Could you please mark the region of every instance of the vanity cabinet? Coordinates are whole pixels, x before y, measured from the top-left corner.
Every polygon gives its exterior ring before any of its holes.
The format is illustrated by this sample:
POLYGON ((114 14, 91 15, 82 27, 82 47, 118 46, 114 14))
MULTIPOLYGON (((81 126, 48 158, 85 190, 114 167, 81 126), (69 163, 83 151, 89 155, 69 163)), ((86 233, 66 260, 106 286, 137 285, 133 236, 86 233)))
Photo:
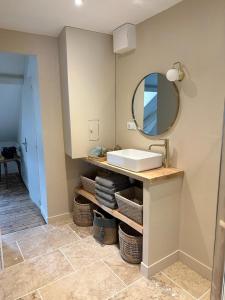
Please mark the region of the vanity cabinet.
POLYGON ((125 223, 143 235, 143 252, 141 266, 141 271, 144 276, 149 278, 156 273, 159 272, 179 259, 179 223, 180 195, 182 187, 183 176, 184 172, 181 170, 174 168, 162 168, 154 169, 137 173, 138 172, 129 171, 109 164, 105 161, 101 162, 91 159, 84 159, 84 161, 94 166, 118 173, 142 182, 143 184, 143 226, 125 216, 117 209, 111 209, 100 204, 94 196, 80 187, 76 189, 76 194, 83 196, 119 220, 125 223))
POLYGON ((74 28, 66 27, 62 32, 59 39, 62 101, 64 128, 65 152, 72 158, 77 158, 86 157, 90 149, 98 145, 110 148, 114 146, 115 140, 115 56, 113 53, 113 45, 112 36, 110 35, 74 28))

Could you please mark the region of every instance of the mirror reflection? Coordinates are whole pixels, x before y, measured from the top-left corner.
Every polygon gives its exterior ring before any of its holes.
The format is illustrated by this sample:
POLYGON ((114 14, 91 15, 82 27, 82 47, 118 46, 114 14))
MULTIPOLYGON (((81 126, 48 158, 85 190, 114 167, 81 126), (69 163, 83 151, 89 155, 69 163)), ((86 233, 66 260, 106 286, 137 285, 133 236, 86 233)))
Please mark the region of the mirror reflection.
POLYGON ((132 105, 132 109, 133 117, 136 122, 138 129, 143 133, 150 136, 154 136, 159 135, 163 133, 168 130, 172 126, 176 119, 178 113, 179 105, 179 98, 178 91, 174 83, 167 80, 166 76, 162 74, 158 73, 152 73, 147 76, 140 82, 135 91, 133 98, 132 105))

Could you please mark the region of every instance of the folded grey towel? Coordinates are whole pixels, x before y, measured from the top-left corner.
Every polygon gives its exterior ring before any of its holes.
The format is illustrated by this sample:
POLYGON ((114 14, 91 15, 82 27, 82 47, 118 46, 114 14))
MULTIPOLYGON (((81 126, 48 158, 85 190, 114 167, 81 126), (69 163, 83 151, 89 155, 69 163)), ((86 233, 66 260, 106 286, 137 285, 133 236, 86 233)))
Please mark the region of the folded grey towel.
POLYGON ((100 198, 97 194, 96 197, 97 201, 107 207, 112 208, 112 209, 117 208, 117 203, 115 202, 110 202, 106 200, 101 197, 100 198))
POLYGON ((97 183, 96 182, 95 188, 96 186, 96 189, 105 193, 112 195, 119 190, 116 189, 118 188, 108 188, 104 186, 97 183))
POLYGON ((102 198, 106 200, 111 202, 115 202, 115 198, 114 194, 112 195, 105 193, 101 191, 96 188, 95 191, 96 195, 97 195, 102 198))
POLYGON ((96 183, 105 187, 108 188, 113 189, 111 188, 116 188, 124 186, 128 187, 130 184, 128 177, 126 177, 122 175, 118 174, 112 174, 105 178, 97 176, 96 179, 96 183))

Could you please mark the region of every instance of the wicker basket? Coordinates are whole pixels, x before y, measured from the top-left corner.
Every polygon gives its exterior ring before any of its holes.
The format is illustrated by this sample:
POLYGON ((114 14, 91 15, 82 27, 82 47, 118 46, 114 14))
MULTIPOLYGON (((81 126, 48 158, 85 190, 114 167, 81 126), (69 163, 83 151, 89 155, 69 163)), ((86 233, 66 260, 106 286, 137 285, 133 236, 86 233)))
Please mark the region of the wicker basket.
POLYGON ((141 234, 136 231, 126 224, 122 222, 119 226, 119 236, 120 252, 121 256, 126 262, 134 264, 139 264, 142 260, 142 242, 143 238, 141 234))
POLYGON ((81 176, 81 182, 84 189, 85 190, 90 193, 93 194, 95 194, 95 176, 81 176))
POLYGON ((132 187, 116 193, 115 192, 115 196, 119 209, 120 212, 128 217, 133 220, 140 224, 143 224, 143 190, 137 187, 132 187))
POLYGON ((90 202, 85 198, 81 196, 76 197, 78 198, 74 198, 73 217, 74 223, 79 226, 84 227, 92 226, 93 224, 93 204, 90 202))
POLYGON ((94 211, 93 234, 95 239, 102 244, 104 244, 109 245, 118 243, 118 229, 117 220, 110 215, 105 212, 100 213, 102 212, 95 210, 94 211))

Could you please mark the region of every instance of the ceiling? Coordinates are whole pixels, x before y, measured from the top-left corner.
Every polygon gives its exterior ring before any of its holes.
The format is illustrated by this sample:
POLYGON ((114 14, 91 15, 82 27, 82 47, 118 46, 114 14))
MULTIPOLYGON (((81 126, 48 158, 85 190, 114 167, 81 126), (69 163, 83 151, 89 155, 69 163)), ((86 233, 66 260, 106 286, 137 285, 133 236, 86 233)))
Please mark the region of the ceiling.
POLYGON ((112 33, 113 30, 124 23, 131 23, 136 24, 141 22, 148 18, 157 14, 182 1, 183 0, 85 0, 84 6, 76 7, 73 0, 0 0, 0 28, 10 29, 27 32, 42 34, 53 36, 57 36, 65 25, 66 26, 76 27, 105 33, 112 33))

